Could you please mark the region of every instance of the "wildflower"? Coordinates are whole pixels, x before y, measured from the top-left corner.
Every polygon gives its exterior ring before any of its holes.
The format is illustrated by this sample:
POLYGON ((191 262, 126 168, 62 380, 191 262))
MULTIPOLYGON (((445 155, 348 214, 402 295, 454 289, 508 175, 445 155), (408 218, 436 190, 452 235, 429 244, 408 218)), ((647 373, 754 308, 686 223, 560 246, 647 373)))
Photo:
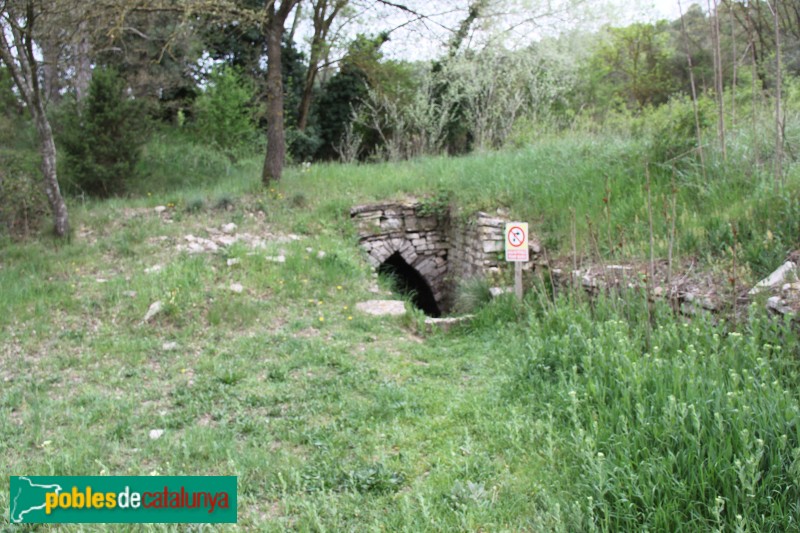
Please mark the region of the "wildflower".
POLYGON ((320 316, 319 319, 320 322, 324 322, 324 317, 322 316, 320 316))
POLYGON ((343 306, 343 310, 348 310, 348 306, 344 305, 346 306, 343 306))
POLYGON ((339 285, 335 288, 338 290, 342 290, 342 286, 340 285, 339 285))
POLYGON ((348 316, 347 319, 347 320, 351 321, 349 320, 353 320, 353 317, 352 316, 348 316))
POLYGON ((597 455, 598 458, 603 459, 605 456, 603 452, 598 452, 597 455))

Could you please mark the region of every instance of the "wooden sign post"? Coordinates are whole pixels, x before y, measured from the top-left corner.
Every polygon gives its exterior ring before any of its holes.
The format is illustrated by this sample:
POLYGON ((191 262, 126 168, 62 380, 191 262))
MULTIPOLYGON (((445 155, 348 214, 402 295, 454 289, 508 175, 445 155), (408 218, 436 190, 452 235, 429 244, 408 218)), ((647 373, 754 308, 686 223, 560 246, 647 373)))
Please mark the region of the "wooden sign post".
POLYGON ((515 263, 515 278, 514 285, 516 298, 521 301, 523 297, 522 278, 523 263, 529 261, 528 234, 528 224, 521 222, 511 222, 506 224, 505 229, 505 251, 506 261, 515 263))

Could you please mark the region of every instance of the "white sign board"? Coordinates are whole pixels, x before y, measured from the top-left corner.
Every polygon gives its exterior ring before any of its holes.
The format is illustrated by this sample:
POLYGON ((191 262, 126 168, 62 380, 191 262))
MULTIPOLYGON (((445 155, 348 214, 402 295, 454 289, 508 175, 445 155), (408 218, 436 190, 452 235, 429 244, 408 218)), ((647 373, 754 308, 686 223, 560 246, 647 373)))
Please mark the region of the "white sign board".
POLYGON ((505 255, 506 261, 513 262, 525 262, 529 261, 528 233, 528 223, 518 222, 511 222, 505 224, 505 255))

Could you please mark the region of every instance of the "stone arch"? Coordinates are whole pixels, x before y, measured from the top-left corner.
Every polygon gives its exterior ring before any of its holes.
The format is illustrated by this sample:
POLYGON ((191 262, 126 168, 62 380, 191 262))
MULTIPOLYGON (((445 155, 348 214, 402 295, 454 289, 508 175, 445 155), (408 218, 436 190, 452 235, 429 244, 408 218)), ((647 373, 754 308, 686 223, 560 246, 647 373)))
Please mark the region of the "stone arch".
POLYGON ((415 239, 385 235, 376 235, 364 246, 368 253, 369 260, 373 267, 378 268, 396 253, 425 280, 432 292, 437 305, 441 308, 447 305, 444 299, 445 276, 447 271, 446 248, 438 231, 427 231, 421 238, 415 239))
MULTIPOLYGON (((435 215, 420 202, 411 201, 362 205, 353 207, 349 213, 357 228, 359 245, 367 254, 368 261, 376 269, 396 253, 423 278, 430 288, 441 311, 445 313, 451 308, 453 288, 462 280, 496 271, 504 267, 505 263, 502 253, 504 246, 504 228, 507 212, 497 210, 497 216, 482 212, 477 212, 466 220, 451 218, 449 210, 439 210, 435 215)), ((531 256, 535 257, 540 252, 538 242, 533 236, 529 236, 531 256)), ((532 268, 532 262, 523 268, 532 268)))

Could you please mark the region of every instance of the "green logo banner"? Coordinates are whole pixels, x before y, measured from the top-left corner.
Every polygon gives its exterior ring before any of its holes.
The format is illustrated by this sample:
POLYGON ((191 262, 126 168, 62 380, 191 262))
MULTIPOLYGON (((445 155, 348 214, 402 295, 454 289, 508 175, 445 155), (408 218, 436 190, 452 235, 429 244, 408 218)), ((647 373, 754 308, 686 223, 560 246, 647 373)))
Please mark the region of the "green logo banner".
POLYGON ((237 476, 10 476, 10 523, 237 523, 237 476))

